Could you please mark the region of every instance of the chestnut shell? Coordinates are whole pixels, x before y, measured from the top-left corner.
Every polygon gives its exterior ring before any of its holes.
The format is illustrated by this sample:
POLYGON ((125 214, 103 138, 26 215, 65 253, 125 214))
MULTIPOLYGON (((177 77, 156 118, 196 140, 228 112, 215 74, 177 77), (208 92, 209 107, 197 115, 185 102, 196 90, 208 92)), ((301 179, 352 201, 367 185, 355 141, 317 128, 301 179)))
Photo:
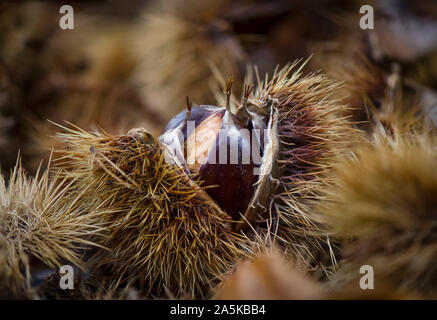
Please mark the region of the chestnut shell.
MULTIPOLYGON (((253 141, 252 130, 253 128, 249 120, 246 125, 240 121, 226 109, 213 106, 206 105, 192 108, 190 117, 186 120, 187 111, 183 111, 174 117, 165 128, 165 132, 179 127, 182 131, 184 141, 180 143, 186 143, 189 135, 194 133, 187 132, 187 121, 194 121, 194 127, 196 128, 205 121, 209 121, 211 114, 219 115, 222 119, 221 130, 225 135, 217 134, 216 140, 209 153, 207 162, 201 164, 198 172, 190 172, 194 175, 198 175, 202 182, 202 186, 207 187, 205 190, 218 205, 235 220, 240 220, 246 211, 254 192, 255 184, 258 180, 260 176, 254 174, 254 170, 259 164, 254 163, 252 155, 252 148, 258 146, 260 149, 259 153, 262 158, 262 151, 258 141, 253 141), (237 163, 231 163, 230 141, 231 137, 238 142, 238 155, 233 155, 238 157, 237 163), (227 160, 223 163, 219 163, 220 156, 218 151, 222 148, 226 148, 227 160), (243 151, 250 155, 249 163, 243 163, 243 151), (249 134, 244 136, 240 134, 242 129, 246 129, 249 134)), ((210 134, 216 134, 214 131, 210 134)))

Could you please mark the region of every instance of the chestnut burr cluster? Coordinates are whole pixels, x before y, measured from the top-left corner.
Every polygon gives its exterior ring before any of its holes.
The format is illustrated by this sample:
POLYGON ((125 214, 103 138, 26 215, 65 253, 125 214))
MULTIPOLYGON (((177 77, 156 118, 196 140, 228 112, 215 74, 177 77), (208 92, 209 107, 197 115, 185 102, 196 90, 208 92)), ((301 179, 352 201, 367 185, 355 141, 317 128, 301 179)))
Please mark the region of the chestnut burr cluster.
POLYGON ((312 268, 319 278, 330 268, 330 245, 310 209, 316 202, 332 159, 357 138, 358 133, 346 119, 339 116, 340 106, 326 98, 326 94, 338 86, 321 74, 301 75, 303 64, 299 61, 275 72, 271 79, 263 83, 246 83, 241 101, 232 98, 230 78, 225 84, 226 106, 193 106, 187 101, 187 110, 174 117, 158 139, 142 128, 133 129, 125 135, 114 136, 104 132, 91 133, 75 128, 64 128, 67 132, 58 136, 70 147, 62 151, 60 164, 67 179, 72 179, 73 193, 78 195, 83 208, 96 208, 108 212, 105 221, 107 225, 102 239, 96 238, 92 240, 111 250, 96 249, 89 262, 93 274, 104 279, 116 276, 117 284, 131 284, 141 287, 145 293, 160 296, 164 294, 164 287, 177 296, 187 295, 198 297, 209 296, 222 277, 227 275, 236 261, 250 257, 264 248, 277 245, 306 268, 312 268), (252 156, 259 153, 260 159, 252 156))
POLYGON ((0 298, 49 299, 213 298, 228 299, 437 298, 436 240, 437 158, 437 86, 437 7, 433 1, 369 1, 374 10, 375 30, 359 29, 361 2, 348 0, 302 1, 215 0, 107 1, 100 3, 76 2, 74 33, 59 29, 59 5, 50 2, 0 2, 0 298), (74 273, 74 290, 61 290, 59 269, 67 264, 74 273), (374 270, 375 290, 360 290, 361 266, 374 270))

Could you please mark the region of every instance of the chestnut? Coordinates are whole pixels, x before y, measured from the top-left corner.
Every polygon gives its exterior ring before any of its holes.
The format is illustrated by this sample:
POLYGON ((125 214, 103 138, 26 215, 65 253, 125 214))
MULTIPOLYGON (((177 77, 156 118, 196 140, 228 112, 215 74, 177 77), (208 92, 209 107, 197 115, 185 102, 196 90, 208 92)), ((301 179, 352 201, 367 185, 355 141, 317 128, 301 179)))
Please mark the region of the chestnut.
MULTIPOLYGON (((256 193, 257 185, 261 177, 261 167, 265 164, 264 153, 265 146, 271 143, 269 134, 266 134, 269 125, 268 120, 264 113, 253 112, 245 102, 234 114, 231 110, 229 101, 230 97, 231 80, 228 79, 226 91, 228 100, 225 107, 203 105, 192 108, 187 97, 187 109, 178 114, 169 122, 160 138, 161 142, 169 148, 173 156, 177 158, 189 174, 197 177, 207 193, 219 206, 223 210, 235 220, 239 220, 253 209, 254 205, 251 201, 256 193)), ((251 92, 251 87, 246 87, 243 98, 243 102, 251 92)), ((258 200, 258 205, 264 206, 258 200)), ((267 150, 272 151, 271 146, 267 150)))

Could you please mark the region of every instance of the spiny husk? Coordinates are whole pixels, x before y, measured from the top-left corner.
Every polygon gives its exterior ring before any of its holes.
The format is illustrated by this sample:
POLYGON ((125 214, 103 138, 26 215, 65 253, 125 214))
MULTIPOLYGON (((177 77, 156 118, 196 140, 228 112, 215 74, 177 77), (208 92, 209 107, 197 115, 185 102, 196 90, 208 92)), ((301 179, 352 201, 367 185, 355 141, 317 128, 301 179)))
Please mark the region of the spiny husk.
POLYGON ((210 286, 218 276, 229 271, 236 260, 250 253, 251 248, 248 240, 232 232, 230 218, 220 210, 201 188, 178 166, 166 162, 163 147, 148 133, 142 129, 131 130, 128 134, 115 136, 101 132, 89 133, 82 130, 65 128, 68 132, 60 135, 67 143, 69 149, 63 151, 66 155, 58 160, 67 168, 66 175, 76 180, 79 188, 89 188, 90 192, 84 195, 80 201, 86 205, 99 204, 103 201, 108 200, 101 207, 117 211, 104 217, 110 225, 108 235, 100 244, 111 249, 98 251, 92 258, 92 271, 98 275, 107 276, 112 279, 112 289, 124 285, 134 285, 144 293, 154 297, 168 295, 178 297, 204 297, 208 295, 210 286))
POLYGON ((424 297, 408 290, 398 288, 384 282, 378 282, 376 286, 373 290, 362 290, 359 286, 359 282, 356 278, 351 282, 334 289, 330 288, 325 283, 317 282, 309 277, 302 270, 294 261, 289 261, 276 249, 269 248, 264 252, 256 255, 252 258, 239 263, 231 274, 216 288, 215 299, 236 300, 256 299, 279 300, 299 300, 303 299, 342 300, 356 300, 373 299, 392 300, 419 299, 424 297))
MULTIPOLYGON (((335 38, 332 45, 330 42, 315 48, 316 53, 312 62, 334 79, 342 82, 342 86, 336 93, 336 98, 341 99, 342 102, 350 107, 345 110, 346 115, 350 115, 361 127, 367 131, 371 131, 370 125, 374 115, 378 113, 384 100, 393 88, 389 88, 390 76, 391 71, 387 71, 375 62, 369 51, 369 39, 364 35, 359 32, 352 33, 340 34, 335 38)), ((396 85, 400 86, 400 79, 396 79, 396 85)), ((399 73, 393 75, 399 78, 399 73)))
POLYGON ((358 286, 360 276, 358 272, 361 265, 368 264, 374 268, 376 286, 380 283, 388 283, 395 288, 415 291, 425 295, 436 296, 436 286, 437 274, 434 267, 434 263, 437 256, 435 211, 437 204, 437 147, 435 135, 424 132, 395 130, 388 135, 382 135, 372 143, 364 144, 357 149, 354 157, 344 160, 337 165, 334 184, 328 189, 320 210, 328 225, 331 236, 342 241, 345 246, 342 251, 343 265, 336 275, 333 282, 336 286, 355 281, 358 286))
POLYGON ((0 234, 0 287, 1 291, 0 296, 3 299, 28 299, 37 298, 38 296, 35 290, 26 284, 25 280, 21 272, 21 265, 23 264, 19 262, 24 260, 28 265, 28 261, 27 257, 15 252, 10 253, 8 246, 8 242, 6 238, 3 234, 0 234))
MULTIPOLYGON (((396 4, 391 4, 387 7, 383 6, 377 9, 389 16, 376 20, 375 24, 382 26, 390 26, 387 31, 383 28, 376 28, 374 33, 362 31, 353 31, 351 23, 356 24, 355 14, 344 21, 349 21, 349 28, 343 29, 330 41, 312 47, 316 54, 312 62, 335 79, 344 83, 342 87, 338 92, 343 98, 343 102, 351 107, 348 111, 355 121, 360 122, 360 127, 370 132, 373 128, 371 122, 379 119, 391 112, 410 112, 413 106, 418 112, 429 113, 429 105, 434 106, 436 98, 430 99, 430 95, 434 95, 432 80, 434 71, 431 63, 436 54, 429 51, 426 64, 420 54, 421 49, 410 45, 406 50, 394 50, 390 48, 391 53, 387 52, 385 46, 402 47, 408 42, 398 41, 404 36, 403 32, 407 32, 405 40, 412 36, 410 28, 420 34, 420 32, 428 33, 430 28, 424 27, 431 21, 421 20, 418 16, 414 17, 404 12, 404 6, 399 6, 400 11, 391 16, 390 7, 396 7, 396 4), (405 26, 399 23, 400 17, 394 18, 403 11, 405 20, 411 22, 405 26), (412 61, 407 61, 396 55, 405 53, 412 56, 412 61), (392 105, 389 113, 386 109, 388 105, 392 105), (386 37, 394 38, 387 41, 386 37), (414 73, 411 69, 417 69, 414 73)), ((426 42, 430 40, 427 34, 422 40, 426 42)))
POLYGON ((66 32, 59 27, 59 5, 34 1, 22 3, 9 2, 0 4, 0 40, 2 48, 0 55, 0 146, 4 145, 1 162, 2 168, 8 171, 14 166, 17 152, 20 148, 26 169, 33 174, 37 169, 41 159, 47 160, 56 140, 52 137, 55 133, 55 127, 48 123, 47 119, 58 122, 67 120, 91 131, 101 126, 115 133, 125 132, 132 127, 145 126, 158 133, 166 123, 157 112, 151 112, 140 96, 136 85, 130 80, 137 63, 131 52, 132 19, 112 18, 100 10, 93 11, 88 4, 79 4, 73 9, 85 12, 75 16, 74 24, 76 32, 66 32))
POLYGON ((15 164, 17 152, 22 146, 25 134, 22 129, 20 119, 27 113, 26 103, 29 98, 29 90, 35 82, 45 71, 45 66, 41 60, 46 60, 48 44, 51 32, 58 22, 52 18, 56 15, 56 9, 51 4, 39 2, 16 3, 12 2, 1 2, 0 7, 0 42, 2 47, 0 51, 0 119, 0 136, 0 143, 2 150, 1 163, 2 169, 8 172, 15 164), (53 14, 49 12, 54 9, 53 14))
POLYGON ((86 250, 94 244, 89 240, 90 235, 98 236, 104 227, 98 211, 87 208, 87 212, 82 211, 83 207, 79 204, 77 196, 70 188, 71 184, 66 184, 66 180, 60 177, 59 172, 49 179, 49 169, 32 179, 26 175, 18 161, 7 185, 3 176, 0 177, 0 249, 2 256, 0 265, 1 271, 0 290, 3 297, 35 297, 35 293, 31 283, 34 273, 46 269, 53 269, 65 263, 85 268, 85 263, 82 259, 86 250))
POLYGON ((71 300, 135 300, 146 299, 146 297, 141 295, 137 289, 128 286, 124 287, 115 287, 112 282, 114 280, 107 277, 97 277, 93 275, 82 273, 78 270, 75 270, 73 279, 74 283, 73 289, 63 290, 59 285, 62 276, 56 272, 46 277, 43 282, 36 291, 40 299, 71 300))
POLYGON ((214 299, 229 300, 270 300, 277 299, 281 300, 288 299, 294 300, 307 299, 320 299, 323 295, 322 287, 302 271, 292 262, 286 260, 279 250, 269 248, 265 252, 258 254, 251 259, 238 263, 231 275, 226 278, 216 289, 214 299))
POLYGON ((29 159, 37 159, 46 156, 53 147, 57 148, 58 141, 54 138, 57 128, 48 122, 47 119, 55 122, 68 121, 88 130, 94 130, 101 126, 114 133, 123 133, 133 127, 146 126, 151 131, 157 134, 163 127, 165 122, 159 113, 150 110, 141 98, 135 84, 131 81, 131 77, 138 62, 134 58, 130 48, 131 25, 93 16, 84 15, 76 23, 76 28, 81 30, 80 35, 74 34, 65 39, 65 35, 61 32, 54 37, 51 50, 54 55, 68 56, 73 47, 81 47, 75 52, 76 60, 82 61, 85 66, 81 70, 73 72, 67 69, 67 64, 72 64, 67 60, 58 62, 59 66, 51 67, 48 75, 35 86, 35 114, 28 115, 26 121, 21 120, 27 127, 27 132, 29 139, 25 149, 29 159), (43 113, 45 118, 40 119, 43 113))
POLYGON ((275 184, 274 190, 264 213, 258 217, 257 225, 261 226, 258 231, 279 244, 293 255, 294 259, 306 263, 309 269, 326 271, 336 263, 328 238, 322 235, 320 226, 313 214, 314 205, 318 203, 321 190, 329 181, 328 174, 338 154, 345 153, 351 145, 361 139, 360 132, 354 128, 347 118, 340 116, 346 107, 330 97, 338 87, 337 83, 331 81, 323 74, 301 75, 301 67, 294 71, 297 62, 274 73, 272 80, 257 81, 257 88, 248 98, 249 103, 262 108, 273 102, 279 113, 277 128, 277 134, 279 141, 279 151, 276 158, 271 183, 275 184))
POLYGON ((211 68, 211 64, 225 74, 232 74, 238 79, 242 62, 243 64, 244 53, 238 41, 231 33, 225 21, 220 19, 220 13, 225 5, 230 3, 226 0, 192 0, 182 3, 176 0, 172 0, 158 5, 154 4, 145 13, 145 18, 138 24, 139 41, 134 41, 133 51, 141 62, 140 66, 136 69, 136 78, 143 86, 144 97, 168 120, 184 108, 184 97, 188 95, 194 103, 210 104, 214 103, 210 88, 215 79, 211 68))
POLYGON ((345 114, 351 116, 354 121, 359 122, 361 127, 368 129, 369 122, 371 115, 369 110, 379 110, 386 92, 387 82, 385 73, 360 53, 350 54, 340 53, 334 54, 322 54, 319 60, 322 60, 325 68, 331 77, 344 83, 338 92, 337 97, 345 104, 349 106, 349 109, 345 110, 345 114))
POLYGON ((117 133, 125 132, 131 128, 140 125, 146 125, 155 133, 159 132, 164 123, 161 117, 154 113, 149 113, 146 106, 142 103, 141 99, 135 90, 126 86, 114 85, 99 85, 88 82, 82 82, 78 79, 69 79, 61 76, 60 78, 54 78, 55 83, 58 80, 67 82, 66 88, 59 88, 59 98, 53 100, 58 109, 50 111, 49 121, 45 120, 43 121, 35 117, 30 121, 25 122, 29 129, 30 140, 26 145, 26 153, 30 159, 39 159, 47 157, 49 151, 53 148, 61 148, 59 141, 54 138, 57 129, 51 122, 69 121, 89 130, 94 130, 100 127, 106 128, 112 132, 117 133))

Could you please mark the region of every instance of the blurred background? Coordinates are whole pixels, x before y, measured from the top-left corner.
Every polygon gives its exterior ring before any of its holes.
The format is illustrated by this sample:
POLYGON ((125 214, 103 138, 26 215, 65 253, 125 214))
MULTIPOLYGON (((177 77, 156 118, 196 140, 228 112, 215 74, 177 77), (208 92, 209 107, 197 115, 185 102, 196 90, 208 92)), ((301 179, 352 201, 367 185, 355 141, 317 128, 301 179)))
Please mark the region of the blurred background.
POLYGON ((232 74, 235 80, 234 93, 238 97, 249 66, 257 66, 261 74, 274 72, 275 66, 312 56, 305 68, 309 72, 323 71, 344 84, 337 94, 342 102, 349 106, 349 116, 366 130, 365 121, 371 120, 367 110, 380 108, 394 84, 393 77, 399 80, 395 84, 402 87, 402 107, 418 106, 428 115, 437 103, 437 2, 432 0, 407 1, 301 0, 185 0, 149 1, 145 0, 109 1, 69 1, 65 3, 54 1, 0 1, 0 164, 3 173, 7 174, 16 161, 18 152, 22 154, 24 168, 33 173, 42 159, 46 160, 52 147, 58 147, 53 135, 60 129, 50 121, 63 125, 67 121, 87 130, 102 129, 110 133, 122 133, 133 127, 144 127, 157 136, 169 120, 185 107, 186 95, 195 104, 217 104, 217 97, 221 92, 218 86, 220 76, 232 74), (74 10, 74 30, 62 30, 58 22, 64 14, 58 13, 62 4, 70 4, 74 10), (374 9, 374 30, 362 30, 359 26, 361 5, 371 5, 374 9))

